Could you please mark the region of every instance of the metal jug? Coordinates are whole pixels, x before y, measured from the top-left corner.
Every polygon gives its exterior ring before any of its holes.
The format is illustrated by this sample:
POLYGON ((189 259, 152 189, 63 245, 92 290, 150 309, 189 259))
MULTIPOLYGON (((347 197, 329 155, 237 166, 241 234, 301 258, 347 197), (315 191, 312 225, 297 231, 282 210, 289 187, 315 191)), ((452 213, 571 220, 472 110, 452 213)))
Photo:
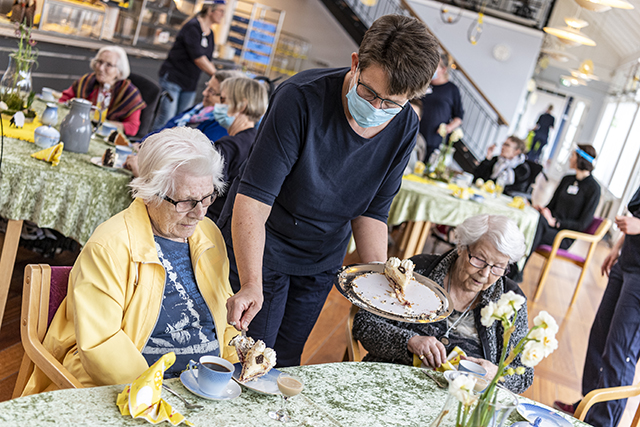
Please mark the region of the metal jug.
POLYGON ((90 113, 92 105, 90 101, 78 98, 74 98, 71 102, 71 109, 62 122, 60 128, 60 139, 64 144, 64 150, 79 153, 87 153, 89 148, 90 140, 93 130, 90 117, 90 113))

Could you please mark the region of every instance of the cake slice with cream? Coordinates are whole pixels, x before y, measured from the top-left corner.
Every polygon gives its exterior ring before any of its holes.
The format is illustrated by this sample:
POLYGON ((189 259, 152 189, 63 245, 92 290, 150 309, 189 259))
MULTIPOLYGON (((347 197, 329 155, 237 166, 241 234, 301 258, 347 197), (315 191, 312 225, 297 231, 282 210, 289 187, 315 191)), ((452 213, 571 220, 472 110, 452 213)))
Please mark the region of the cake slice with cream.
POLYGON ((384 274, 388 280, 397 298, 402 305, 408 306, 412 305, 405 299, 405 290, 413 277, 413 273, 415 266, 411 260, 407 259, 401 261, 398 257, 392 257, 385 263, 384 274))

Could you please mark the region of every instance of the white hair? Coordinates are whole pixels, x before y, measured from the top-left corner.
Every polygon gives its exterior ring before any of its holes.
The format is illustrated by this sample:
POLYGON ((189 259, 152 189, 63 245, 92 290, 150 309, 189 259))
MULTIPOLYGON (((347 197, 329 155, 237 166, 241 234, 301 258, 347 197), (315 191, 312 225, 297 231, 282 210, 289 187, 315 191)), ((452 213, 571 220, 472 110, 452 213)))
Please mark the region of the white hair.
POLYGON ((468 218, 461 224, 457 226, 455 232, 457 246, 471 246, 481 240, 489 241, 500 253, 509 257, 512 263, 519 261, 525 254, 526 248, 524 236, 514 220, 502 215, 494 215, 482 214, 468 218))
POLYGON ((123 80, 128 78, 130 74, 130 67, 127 55, 125 51, 122 47, 116 46, 105 46, 100 48, 95 57, 91 59, 90 65, 91 69, 95 71, 96 62, 102 52, 112 52, 118 56, 118 60, 116 66, 118 70, 120 75, 118 80, 123 80))
POLYGON ((209 138, 200 131, 196 129, 185 127, 178 127, 164 130, 148 137, 143 143, 138 154, 138 160, 139 176, 129 184, 133 197, 139 197, 144 200, 146 204, 159 204, 164 197, 174 192, 175 176, 176 172, 184 172, 195 177, 212 176, 213 185, 217 194, 223 194, 226 185, 223 179, 223 168, 224 160, 220 153, 215 149, 209 138))

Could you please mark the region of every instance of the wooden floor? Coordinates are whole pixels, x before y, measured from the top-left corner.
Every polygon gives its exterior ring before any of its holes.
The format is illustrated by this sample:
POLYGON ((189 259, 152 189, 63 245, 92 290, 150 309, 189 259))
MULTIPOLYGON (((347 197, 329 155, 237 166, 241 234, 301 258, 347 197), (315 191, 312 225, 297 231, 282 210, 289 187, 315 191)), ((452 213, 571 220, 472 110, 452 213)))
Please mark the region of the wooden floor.
MULTIPOLYGON (((558 336, 559 348, 536 368, 533 386, 523 395, 550 405, 557 399, 572 402, 580 398, 581 378, 589 331, 606 284, 606 279, 600 275, 599 269, 610 248, 603 242, 599 246, 574 308, 567 310, 579 273, 579 268, 558 260, 553 267, 543 294, 537 303, 528 302, 530 320, 540 311, 545 310, 555 317, 560 327, 558 336)), ((23 271, 26 264, 43 262, 55 265, 71 265, 77 255, 66 251, 52 259, 45 259, 25 249, 20 249, 7 307, 0 332, 0 401, 10 399, 23 351, 20 341, 19 328, 20 301, 23 271)), ((350 305, 334 288, 330 294, 322 313, 310 337, 302 357, 302 364, 315 364, 342 361, 346 346, 345 326, 350 305)), ((534 254, 525 270, 522 289, 529 298, 533 297, 543 258, 534 254)), ((629 400, 623 421, 619 426, 628 427, 639 402, 639 398, 629 400)), ((579 253, 586 249, 578 241, 571 250, 579 253)), ((433 245, 429 240, 425 246, 430 252, 433 245)), ((446 250, 445 245, 440 245, 435 252, 446 250)))

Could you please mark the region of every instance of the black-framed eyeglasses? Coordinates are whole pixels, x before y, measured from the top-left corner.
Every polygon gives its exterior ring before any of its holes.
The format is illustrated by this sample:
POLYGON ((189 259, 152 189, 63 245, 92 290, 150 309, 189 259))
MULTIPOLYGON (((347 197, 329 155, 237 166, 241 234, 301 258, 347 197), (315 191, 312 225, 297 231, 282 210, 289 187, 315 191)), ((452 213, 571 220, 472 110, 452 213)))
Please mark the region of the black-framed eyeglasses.
POLYGON ((505 276, 509 271, 509 266, 501 267, 487 263, 486 261, 478 257, 472 255, 468 252, 469 263, 474 267, 481 270, 488 266, 492 275, 499 276, 505 276))
POLYGON ((208 93, 209 95, 214 96, 220 97, 222 93, 216 92, 212 89, 208 87, 207 86, 204 90, 204 92, 208 93))
POLYGON ((401 110, 405 108, 405 106, 398 103, 397 102, 380 97, 375 91, 360 81, 360 79, 358 78, 356 90, 357 94, 362 98, 368 102, 373 103, 376 99, 380 100, 380 109, 385 112, 389 114, 395 115, 397 113, 397 109, 400 108, 401 110))
POLYGON ((110 68, 116 67, 116 65, 99 59, 95 61, 95 64, 97 68, 101 67, 103 64, 107 70, 112 69, 110 68))
POLYGON ((176 201, 166 196, 162 198, 175 206, 176 212, 181 213, 185 213, 195 209, 198 203, 201 203, 203 208, 207 208, 215 201, 217 195, 216 191, 200 200, 186 200, 176 201))

